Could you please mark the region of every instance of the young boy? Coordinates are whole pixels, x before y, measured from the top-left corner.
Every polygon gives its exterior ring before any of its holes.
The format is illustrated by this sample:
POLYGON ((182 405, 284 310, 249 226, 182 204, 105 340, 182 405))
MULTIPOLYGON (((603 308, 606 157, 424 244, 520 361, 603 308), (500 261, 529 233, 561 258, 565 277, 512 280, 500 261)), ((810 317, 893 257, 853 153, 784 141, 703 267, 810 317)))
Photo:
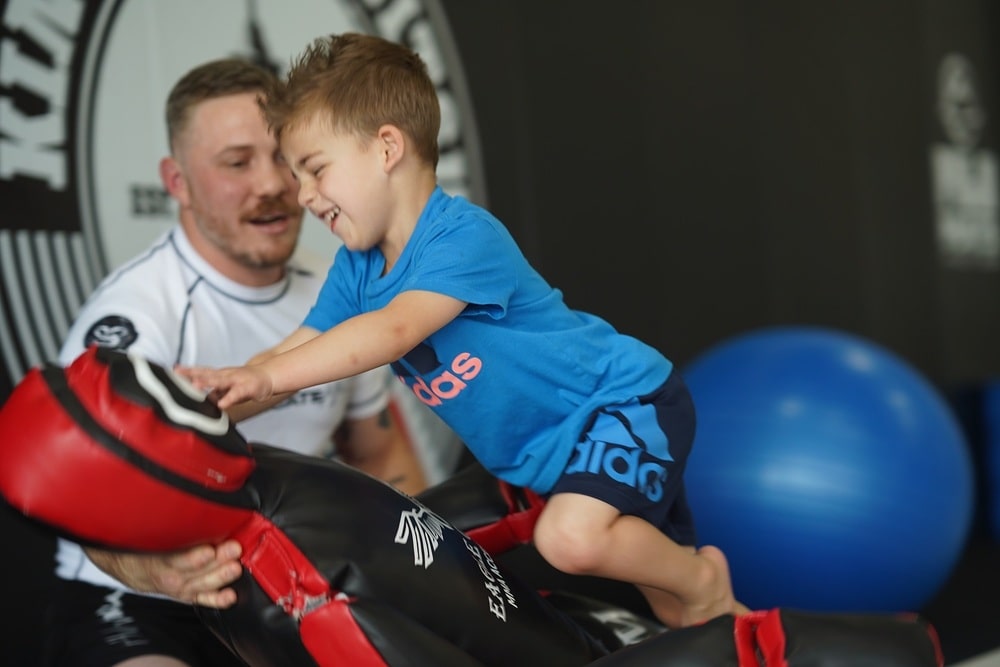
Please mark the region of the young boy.
POLYGON ((300 185, 299 200, 344 241, 316 303, 300 329, 268 353, 237 369, 180 368, 196 386, 212 390, 219 407, 240 415, 263 410, 286 392, 353 375, 390 362, 398 375, 461 436, 474 455, 497 477, 546 495, 548 501, 533 533, 537 550, 558 570, 632 582, 643 592, 657 617, 669 627, 681 627, 747 609, 734 599, 725 555, 713 547, 694 548, 694 530, 681 479, 694 434, 694 410, 687 389, 670 361, 651 347, 618 332, 596 316, 572 310, 528 263, 503 225, 488 212, 461 198, 448 196, 436 183, 440 112, 435 90, 422 60, 410 49, 374 36, 346 34, 316 41, 298 58, 281 89, 268 94, 263 110, 300 185))

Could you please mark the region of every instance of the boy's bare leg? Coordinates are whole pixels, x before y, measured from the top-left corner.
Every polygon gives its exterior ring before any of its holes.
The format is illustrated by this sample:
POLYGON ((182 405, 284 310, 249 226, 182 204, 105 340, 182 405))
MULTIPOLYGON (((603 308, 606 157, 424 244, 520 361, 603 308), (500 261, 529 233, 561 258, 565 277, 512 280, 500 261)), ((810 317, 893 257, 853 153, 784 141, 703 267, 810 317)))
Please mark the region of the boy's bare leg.
POLYGON ((622 515, 613 507, 599 500, 578 494, 566 493, 551 496, 535 528, 535 543, 541 555, 557 569, 572 574, 585 574, 623 581, 637 585, 662 623, 673 628, 684 627, 706 621, 721 615, 746 613, 748 609, 734 599, 727 561, 721 551, 714 547, 695 548, 678 545, 649 523, 637 517, 622 515))
MULTIPOLYGON (((689 624, 684 622, 685 605, 676 595, 656 588, 637 584, 637 587, 644 596, 661 621, 670 627, 683 627, 689 624)), ((690 552, 711 559, 716 558, 727 579, 729 578, 729 569, 724 555, 718 548, 711 546, 706 546, 697 551, 691 546, 690 552)), ((730 612, 738 615, 749 613, 750 609, 736 599, 734 611, 730 612)))

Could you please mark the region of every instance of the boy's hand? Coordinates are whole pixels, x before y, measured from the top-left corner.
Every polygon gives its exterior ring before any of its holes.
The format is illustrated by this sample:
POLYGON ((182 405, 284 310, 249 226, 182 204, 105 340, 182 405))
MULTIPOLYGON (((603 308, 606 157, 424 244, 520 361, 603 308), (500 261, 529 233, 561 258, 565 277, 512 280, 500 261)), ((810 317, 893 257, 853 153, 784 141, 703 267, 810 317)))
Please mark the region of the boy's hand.
POLYGON ((174 370, 197 388, 208 392, 210 397, 220 409, 225 410, 237 404, 250 400, 260 402, 268 401, 273 395, 273 385, 269 374, 259 366, 232 367, 217 369, 195 366, 191 367, 177 366, 174 370))

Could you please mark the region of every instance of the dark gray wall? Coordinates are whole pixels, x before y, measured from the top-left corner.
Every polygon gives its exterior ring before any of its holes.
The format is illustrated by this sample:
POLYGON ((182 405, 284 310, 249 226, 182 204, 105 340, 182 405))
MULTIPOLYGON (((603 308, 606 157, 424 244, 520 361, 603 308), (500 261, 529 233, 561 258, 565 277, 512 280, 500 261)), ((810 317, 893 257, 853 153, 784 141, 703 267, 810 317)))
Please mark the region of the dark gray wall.
MULTIPOLYGON (((972 58, 980 73, 988 110, 993 108, 995 79, 991 16, 986 1, 901 1, 826 3, 720 1, 701 3, 554 1, 473 2, 446 0, 472 89, 485 154, 491 206, 520 241, 527 255, 574 306, 605 316, 623 330, 651 342, 682 363, 729 336, 760 326, 805 323, 833 326, 864 335, 893 349, 942 384, 973 382, 1000 372, 1000 305, 997 271, 947 269, 940 264, 934 239, 928 151, 940 133, 934 113, 936 65, 942 54, 957 48, 972 58)), ((996 145, 989 125, 985 141, 996 145)))

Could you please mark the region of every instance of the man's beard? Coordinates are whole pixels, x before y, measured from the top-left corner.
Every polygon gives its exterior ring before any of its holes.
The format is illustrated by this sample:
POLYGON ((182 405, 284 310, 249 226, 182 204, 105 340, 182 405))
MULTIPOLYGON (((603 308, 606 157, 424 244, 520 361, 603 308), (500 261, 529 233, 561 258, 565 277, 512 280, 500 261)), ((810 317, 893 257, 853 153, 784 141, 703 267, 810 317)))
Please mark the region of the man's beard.
POLYGON ((273 252, 233 252, 229 255, 239 263, 247 268, 256 269, 266 269, 284 266, 288 261, 293 253, 295 245, 290 245, 288 252, 279 253, 273 252))
POLYGON ((247 214, 240 215, 240 224, 235 229, 209 216, 201 216, 198 226, 202 234, 214 245, 238 264, 251 269, 266 269, 284 266, 288 262, 295 250, 301 229, 303 210, 296 207, 290 207, 280 202, 271 201, 263 203, 247 214), (242 225, 253 225, 253 220, 266 220, 280 215, 289 218, 289 230, 280 235, 271 237, 270 241, 255 238, 249 239, 242 232, 242 225))

